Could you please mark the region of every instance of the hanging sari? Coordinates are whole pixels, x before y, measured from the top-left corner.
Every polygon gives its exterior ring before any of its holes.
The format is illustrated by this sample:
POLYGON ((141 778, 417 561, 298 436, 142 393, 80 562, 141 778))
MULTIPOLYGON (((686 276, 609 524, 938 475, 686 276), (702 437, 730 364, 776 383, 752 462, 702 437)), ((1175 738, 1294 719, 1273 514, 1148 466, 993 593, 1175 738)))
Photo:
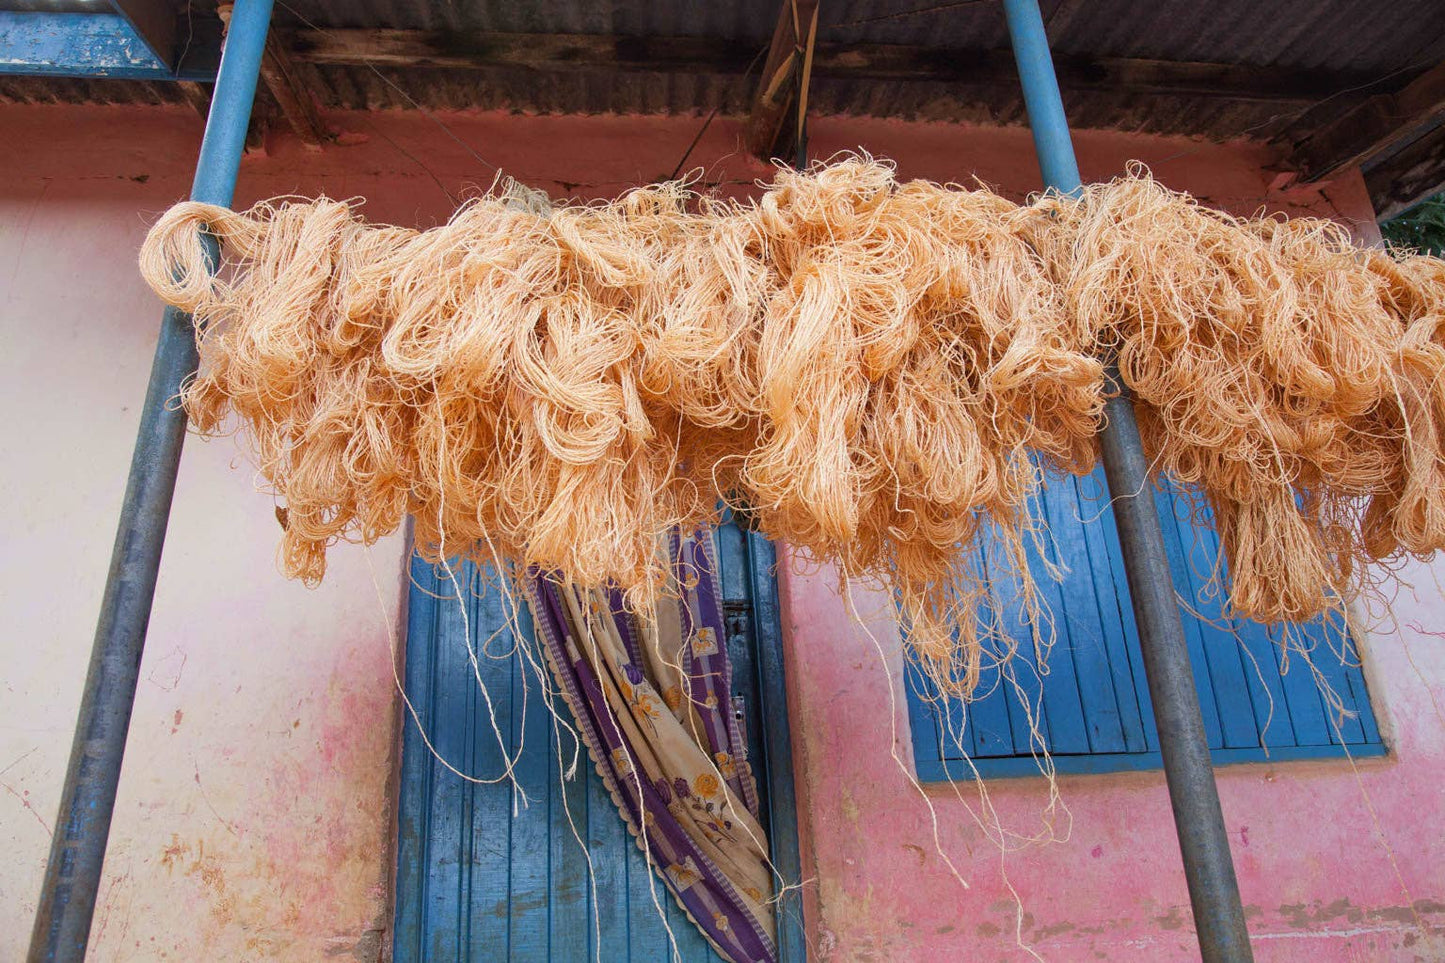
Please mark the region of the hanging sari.
POLYGON ((758 818, 758 796, 731 704, 731 674, 711 532, 701 530, 685 535, 674 533, 668 546, 669 584, 652 620, 639 619, 626 612, 617 590, 569 588, 539 574, 528 580, 529 600, 540 641, 590 754, 621 815, 664 884, 721 956, 735 963, 773 963, 776 959, 768 844, 758 818))

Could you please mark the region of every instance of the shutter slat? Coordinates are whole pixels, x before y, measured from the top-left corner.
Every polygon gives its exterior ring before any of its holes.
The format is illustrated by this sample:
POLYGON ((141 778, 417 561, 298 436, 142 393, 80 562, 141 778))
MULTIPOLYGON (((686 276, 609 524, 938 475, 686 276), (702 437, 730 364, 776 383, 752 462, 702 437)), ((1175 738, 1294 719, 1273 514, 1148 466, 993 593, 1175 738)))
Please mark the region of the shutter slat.
MULTIPOLYGON (((1046 527, 1036 538, 1028 540, 1027 549, 1031 572, 1041 574, 1036 583, 1042 619, 1049 620, 1032 628, 1043 656, 1041 671, 1043 676, 1042 695, 1049 723, 1049 750, 1061 754, 1083 754, 1091 752, 1080 693, 1080 682, 1073 657, 1068 614, 1059 583, 1046 575, 1045 556, 1057 566, 1058 558, 1052 530, 1046 527)), ((1036 498, 1034 504, 1035 518, 1050 519, 1050 502, 1057 502, 1056 486, 1050 486, 1036 498)))
MULTIPOLYGON (((547 911, 551 960, 557 963, 589 963, 595 959, 592 905, 592 884, 589 880, 588 855, 578 844, 574 832, 584 840, 588 839, 588 787, 594 780, 585 777, 590 762, 584 746, 576 746, 578 773, 572 780, 564 780, 565 770, 573 759, 574 745, 572 735, 556 721, 549 719, 545 728, 551 751, 547 752, 549 784, 548 801, 553 829, 548 841, 552 883, 547 911)), ((525 626, 531 631, 530 612, 525 626)), ((565 710, 559 710, 570 720, 565 710)))
MULTIPOLYGON (((972 750, 977 757, 998 757, 1015 755, 1015 748, 1010 711, 1013 695, 997 664, 1002 656, 998 640, 985 638, 979 697, 967 707, 967 722, 963 743, 965 747, 972 745, 972 750)), ((986 552, 980 547, 975 550, 979 570, 987 577, 990 571, 986 552)), ((947 724, 963 723, 963 712, 959 711, 955 723, 955 714, 949 713, 947 724)), ((957 754, 957 741, 948 740, 944 752, 957 754)), ((990 612, 994 611, 995 601, 986 600, 990 612)), ((991 616, 983 615, 984 624, 989 624, 991 616)), ((953 704, 958 705, 960 700, 947 700, 953 704)))
MULTIPOLYGON (((1313 643, 1311 658, 1324 682, 1338 697, 1345 711, 1358 712, 1348 676, 1346 661, 1356 661, 1352 645, 1342 645, 1342 640, 1348 643, 1343 626, 1338 620, 1318 620, 1303 627, 1313 643)), ((1364 733, 1359 718, 1343 715, 1331 708, 1325 694, 1317 684, 1316 689, 1329 726, 1332 741, 1337 743, 1358 744, 1364 741, 1364 733)))
MULTIPOLYGON (((1186 612, 1182 612, 1183 626, 1210 749, 1224 748, 1224 738, 1219 704, 1212 680, 1207 670, 1208 661, 1203 624, 1186 612)), ((1170 522, 1173 517, 1173 495, 1167 490, 1155 489, 1154 496, 1164 535, 1164 542, 1176 594, 1188 601, 1192 599, 1183 549, 1177 537, 1177 527, 1170 522)))
POLYGON ((1059 561, 1070 573, 1057 587, 1056 594, 1063 604, 1056 611, 1056 628, 1072 664, 1086 738, 1085 752, 1123 752, 1127 749, 1121 715, 1115 691, 1094 582, 1090 575, 1090 559, 1085 528, 1081 522, 1083 513, 1073 477, 1064 476, 1051 479, 1046 495, 1048 519, 1059 561))
POLYGON ((1266 627, 1248 620, 1235 620, 1234 624, 1246 662, 1245 678, 1251 694, 1251 703, 1261 746, 1271 749, 1280 746, 1293 746, 1298 744, 1277 662, 1277 651, 1266 627))
MULTIPOLYGON (((967 706, 967 724, 964 744, 968 745, 971 738, 975 757, 1009 756, 1015 753, 1008 705, 1010 698, 1007 682, 1002 679, 998 669, 994 668, 983 675, 980 692, 988 692, 967 706)), ((944 746, 947 752, 956 753, 957 746, 951 744, 944 746)), ((955 699, 948 702, 959 705, 960 701, 955 699)))
POLYGON ((904 668, 904 693, 910 712, 910 725, 914 755, 921 780, 937 775, 940 761, 955 758, 957 754, 950 756, 941 740, 941 703, 936 698, 930 699, 932 688, 927 682, 918 666, 911 660, 906 660, 904 668))
POLYGON ((1051 743, 1047 707, 1042 698, 1042 680, 1039 674, 1031 631, 1022 622, 1022 602, 1017 577, 1010 569, 998 546, 989 542, 985 548, 991 587, 992 604, 997 607, 999 626, 1007 637, 1017 642, 1017 648, 1012 658, 1003 663, 1004 679, 1002 685, 1008 691, 1006 701, 1010 722, 1014 755, 1027 756, 1041 748, 1054 749, 1051 743))
POLYGON ((630 944, 629 924, 632 915, 628 884, 629 870, 629 849, 636 848, 624 823, 619 819, 615 805, 600 778, 596 776, 593 763, 584 746, 578 770, 587 769, 587 805, 588 819, 584 836, 591 852, 597 898, 588 908, 595 921, 592 925, 606 935, 610 946, 603 950, 634 960, 626 951, 630 944))
MULTIPOLYGON (((1128 604, 1117 591, 1102 522, 1113 522, 1105 513, 1108 502, 1102 466, 1088 476, 1074 480, 1078 507, 1078 528, 1082 532, 1087 550, 1087 574, 1096 605, 1105 659, 1125 741, 1123 752, 1146 752, 1149 748, 1130 655, 1129 634, 1126 630, 1124 609, 1128 604)), ((1132 626, 1132 610, 1127 615, 1132 626)))
POLYGON ((1268 632, 1273 645, 1276 662, 1281 668, 1281 684, 1285 694, 1286 704, 1295 734, 1295 744, 1302 746, 1326 746, 1334 742, 1315 681, 1300 652, 1292 650, 1286 654, 1279 649, 1285 631, 1279 626, 1270 626, 1268 632))
MULTIPOLYGON (((434 762, 429 816, 426 822, 427 854, 427 940, 422 954, 457 959, 466 951, 466 899, 457 897, 469 893, 467 864, 471 786, 434 762)), ((472 769, 470 726, 472 714, 468 689, 446 683, 461 672, 471 673, 457 641, 463 638, 463 618, 455 598, 455 588, 438 577, 436 589, 438 595, 433 670, 427 689, 425 728, 439 756, 464 771, 472 769)))
MULTIPOLYGON (((470 606, 471 645, 477 654, 477 667, 473 667, 461 635, 445 635, 441 644, 461 651, 460 674, 450 684, 471 682, 465 688, 471 703, 468 722, 474 752, 472 765, 462 768, 478 778, 495 779, 503 774, 506 764, 502 745, 512 752, 518 741, 512 728, 522 709, 511 700, 513 660, 489 659, 483 649, 499 654, 512 648, 512 640, 495 602, 499 593, 495 586, 481 586, 483 575, 471 563, 457 573, 470 606), (503 743, 499 745, 484 698, 476 682, 478 674, 490 696, 503 743)), ((493 786, 468 784, 472 801, 469 813, 471 845, 464 857, 471 907, 467 944, 471 955, 463 959, 511 959, 511 922, 515 909, 511 884, 513 843, 512 792, 504 782, 493 786)), ((529 704, 529 712, 541 708, 529 704)))
MULTIPOLYGON (((1140 709, 1148 751, 1157 752, 1159 747, 1157 727, 1143 663, 1137 624, 1127 584, 1127 578, 1122 557, 1122 551, 1112 506, 1106 506, 1092 524, 1102 535, 1108 554, 1110 583, 1115 594, 1117 605, 1122 617, 1130 671, 1133 679, 1135 696, 1140 709)), ((1101 465, 1094 474, 1101 492, 1108 494, 1108 489, 1101 465)))
MULTIPOLYGON (((551 837, 558 823, 566 824, 557 796, 561 788, 551 779, 554 748, 551 737, 551 715, 544 703, 540 684, 529 661, 523 656, 498 663, 509 670, 513 745, 522 747, 515 769, 518 783, 528 795, 531 805, 518 807, 511 822, 509 902, 509 943, 512 963, 526 963, 546 952, 548 963, 561 959, 561 953, 549 952, 549 923, 547 911, 554 888, 551 837), (527 854, 526 858, 515 858, 515 854, 527 854)), ((482 602, 482 625, 509 625, 509 607, 498 588, 492 588, 482 602)), ((508 631, 494 643, 493 651, 507 651, 519 643, 514 631, 508 631)), ((530 613, 523 604, 516 613, 518 628, 531 635, 530 613)))
MULTIPOLYGON (((980 732, 977 725, 969 726, 967 722, 974 717, 973 706, 968 706, 966 715, 964 701, 957 699, 944 699, 939 702, 940 713, 937 734, 944 758, 963 758, 965 751, 969 756, 980 754, 979 736, 980 732)), ((984 745, 988 745, 988 734, 984 733, 984 745)))
POLYGON ((1194 624, 1199 632, 1205 654, 1205 662, 1193 664, 1195 675, 1207 674, 1220 722, 1222 746, 1229 748, 1257 747, 1259 743, 1254 714, 1239 653, 1239 642, 1227 621, 1221 592, 1208 584, 1219 556, 1208 528, 1194 526, 1194 512, 1199 510, 1201 522, 1212 521, 1192 495, 1171 484, 1164 489, 1167 496, 1160 506, 1167 539, 1177 551, 1180 562, 1173 574, 1177 592, 1188 606, 1181 612, 1186 621, 1194 624))
MULTIPOLYGON (((400 778, 405 785, 423 787, 420 791, 398 794, 397 890, 416 894, 416 898, 396 903, 394 953, 398 959, 419 960, 422 955, 428 879, 426 823, 430 804, 432 756, 424 752, 403 753, 400 778)), ((415 701, 415 695, 427 691, 434 676, 436 606, 432 605, 410 605, 407 616, 407 654, 404 677, 405 690, 415 701)), ((434 568, 413 555, 408 568, 414 592, 435 594, 434 568)), ((415 732, 415 722, 408 713, 405 722, 409 734, 415 732)), ((427 703, 423 702, 417 709, 426 722, 427 703)))
POLYGON ((1349 687, 1353 704, 1358 714, 1361 727, 1363 744, 1377 744, 1382 741, 1369 699, 1362 669, 1359 665, 1359 658, 1356 646, 1351 638, 1350 643, 1351 665, 1344 670, 1349 687))

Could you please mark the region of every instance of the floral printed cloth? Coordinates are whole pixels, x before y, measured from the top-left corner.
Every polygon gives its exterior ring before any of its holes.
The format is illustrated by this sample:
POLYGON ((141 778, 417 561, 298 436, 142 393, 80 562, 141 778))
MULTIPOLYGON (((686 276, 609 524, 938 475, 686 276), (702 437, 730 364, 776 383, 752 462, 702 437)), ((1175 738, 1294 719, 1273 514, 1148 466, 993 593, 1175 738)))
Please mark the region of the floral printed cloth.
POLYGON ((666 885, 721 956, 736 963, 770 963, 776 959, 769 847, 758 819, 758 800, 744 743, 731 710, 731 675, 711 533, 674 534, 668 547, 671 582, 654 620, 640 620, 625 611, 617 591, 565 587, 540 574, 529 580, 529 601, 540 640, 589 751, 624 820, 666 885))

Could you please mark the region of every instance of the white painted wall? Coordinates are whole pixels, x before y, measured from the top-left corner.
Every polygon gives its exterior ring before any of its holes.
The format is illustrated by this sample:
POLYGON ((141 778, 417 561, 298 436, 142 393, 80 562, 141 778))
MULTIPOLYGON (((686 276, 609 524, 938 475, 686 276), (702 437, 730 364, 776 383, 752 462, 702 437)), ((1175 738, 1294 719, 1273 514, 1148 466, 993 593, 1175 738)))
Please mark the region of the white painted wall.
MULTIPOLYGON (((277 521, 232 438, 207 442, 187 440, 147 647, 92 945, 92 960, 318 960, 327 952, 376 960, 389 919, 390 799, 394 723, 388 629, 365 554, 354 547, 334 552, 325 585, 312 592, 276 570, 277 521)), ((0 167, 0 412, 0 506, 0 745, 0 961, 23 958, 55 816, 161 308, 135 272, 134 257, 150 217, 186 192, 197 139, 196 119, 180 113, 150 125, 101 124, 96 153, 76 157, 63 149, 68 124, 103 119, 52 112, 0 120, 6 139, 24 137, 26 158, 5 150, 0 167)), ((393 620, 398 610, 402 541, 395 537, 370 550, 376 578, 393 620)))

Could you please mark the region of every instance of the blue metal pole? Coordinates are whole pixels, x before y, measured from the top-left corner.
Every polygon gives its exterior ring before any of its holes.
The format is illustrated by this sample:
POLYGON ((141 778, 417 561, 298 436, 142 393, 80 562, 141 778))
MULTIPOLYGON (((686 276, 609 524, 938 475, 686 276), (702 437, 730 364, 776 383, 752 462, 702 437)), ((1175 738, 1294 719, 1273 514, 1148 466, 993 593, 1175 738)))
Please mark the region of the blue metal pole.
MULTIPOLYGON (((1100 446, 1111 496, 1159 734, 1160 747, 1202 958, 1207 963, 1245 963, 1253 959, 1184 633, 1132 402, 1114 364, 1107 370, 1113 396, 1107 402, 1100 446)), ((1078 192, 1081 182, 1044 27, 1037 0, 1004 0, 1004 7, 1038 157, 1046 186, 1065 194, 1078 192)))
MULTIPOLYGON (((169 308, 163 316, 85 685, 56 826, 28 955, 30 963, 83 963, 88 943, 157 576, 185 430, 185 414, 169 404, 198 363, 191 317, 169 308)), ((194 200, 223 205, 231 204, 271 14, 272 0, 235 0, 191 194, 194 200)))

